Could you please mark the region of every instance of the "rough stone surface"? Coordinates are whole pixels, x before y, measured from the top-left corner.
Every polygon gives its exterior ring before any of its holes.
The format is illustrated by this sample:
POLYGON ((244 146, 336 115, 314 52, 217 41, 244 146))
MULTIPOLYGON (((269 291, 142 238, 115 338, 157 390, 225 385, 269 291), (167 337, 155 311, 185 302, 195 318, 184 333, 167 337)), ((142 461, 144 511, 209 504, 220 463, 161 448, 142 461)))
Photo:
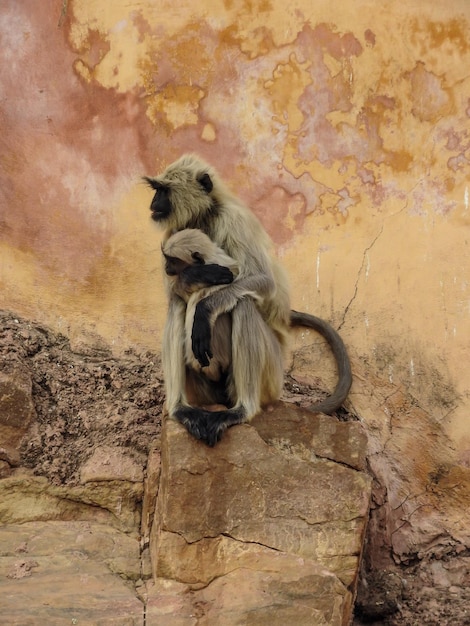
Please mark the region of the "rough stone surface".
POLYGON ((158 440, 158 447, 153 448, 150 452, 148 458, 144 481, 144 491, 142 505, 142 519, 141 532, 144 542, 148 544, 150 537, 150 533, 154 515, 158 493, 161 469, 161 457, 159 448, 160 442, 158 440))
POLYGON ((366 466, 367 436, 363 425, 356 421, 344 422, 335 417, 319 413, 313 415, 309 412, 285 403, 279 403, 270 411, 254 418, 252 424, 262 438, 268 443, 282 450, 287 447, 293 453, 307 460, 312 460, 316 457, 333 460, 359 470, 364 470, 366 466))
POLYGON ((0 552, 1 622, 10 626, 25 626, 43 624, 112 624, 118 626, 143 624, 143 603, 136 596, 133 582, 140 578, 139 543, 137 537, 129 536, 107 526, 82 522, 52 522, 48 521, 0 527, 0 552))
POLYGON ((36 414, 32 396, 32 382, 30 373, 27 368, 14 358, 8 364, 4 364, 0 376, 0 459, 14 467, 19 464, 19 456, 18 447, 36 414))
MULTIPOLYGON (((7 441, 6 429, 0 430, 0 523, 19 528, 33 521, 85 520, 136 534, 140 531, 142 581, 136 583, 138 596, 149 601, 149 613, 166 602, 184 604, 216 581, 200 571, 197 562, 209 562, 211 571, 234 573, 230 568, 237 560, 248 570, 256 560, 265 563, 270 554, 283 554, 268 547, 219 536, 187 545, 177 534, 165 531, 160 534, 161 547, 196 559, 196 568, 189 560, 161 563, 171 574, 178 567, 190 581, 207 580, 186 584, 160 579, 148 589, 145 581, 152 575, 149 538, 159 483, 160 463, 159 418, 161 410, 161 376, 156 355, 130 353, 118 360, 95 333, 83 333, 72 340, 6 312, 0 312, 1 371, 20 392, 31 414, 11 430, 11 413, 2 413, 0 419, 15 436, 7 441), (184 597, 175 597, 175 588, 188 590, 184 597), (156 586, 164 594, 157 600, 153 592, 156 586), (29 419, 29 429, 22 434, 29 419)), ((350 396, 363 421, 342 410, 333 417, 309 414, 307 424, 299 422, 301 411, 324 396, 320 387, 334 386, 335 378, 322 386, 311 376, 328 356, 315 344, 302 352, 305 364, 286 375, 283 397, 291 406, 277 407, 253 421, 261 438, 277 452, 309 463, 333 460, 350 467, 361 468, 365 458, 361 446, 363 424, 368 424, 368 467, 375 475, 371 513, 356 604, 355 626, 362 626, 362 619, 373 619, 382 626, 460 626, 468 621, 469 590, 468 494, 469 466, 451 467, 445 452, 446 440, 438 421, 433 420, 425 438, 433 443, 418 450, 403 439, 404 433, 422 429, 428 418, 420 407, 368 371, 361 373, 361 363, 353 362, 354 373, 369 387, 361 396, 354 387, 350 396), (453 533, 442 532, 443 522, 453 533), (311 362, 312 355, 320 355, 316 364, 311 362)), ((9 573, 17 579, 36 578, 38 559, 26 557, 15 561, 9 573)), ((192 623, 201 610, 196 600, 188 605, 192 623)), ((356 565, 356 556, 351 556, 351 573, 356 565)))
POLYGON ((291 555, 273 554, 272 558, 256 566, 242 567, 214 580, 204 588, 196 590, 185 584, 158 578, 150 587, 147 602, 147 624, 153 626, 161 624, 168 626, 210 626, 217 624, 236 626, 247 624, 251 626, 284 626, 290 623, 300 626, 344 626, 348 624, 351 608, 351 595, 334 575, 314 563, 291 555))
POLYGON ((49 483, 46 478, 33 475, 30 471, 19 469, 9 476, 0 481, 0 524, 19 524, 31 521, 44 521, 49 520, 58 521, 79 520, 105 523, 125 531, 131 531, 138 528, 140 520, 140 504, 142 496, 142 483, 114 480, 91 482, 86 485, 77 485, 60 486, 49 483))
MULTIPOLYGON (((361 466, 366 444, 358 423, 353 430, 351 425, 334 420, 334 428, 325 426, 325 417, 280 404, 273 411, 263 414, 251 425, 243 425, 229 430, 214 450, 192 439, 180 425, 168 419, 162 433, 162 469, 155 521, 151 537, 151 553, 155 579, 174 580, 190 586, 199 606, 205 607, 198 623, 254 623, 342 624, 349 622, 368 512, 371 482, 366 474, 345 465, 347 440, 362 444, 352 464, 361 466), (335 450, 330 434, 336 429, 344 443, 335 450), (291 427, 281 426, 285 415, 291 427), (304 591, 295 596, 295 584, 304 591), (269 432, 281 433, 272 440, 269 432), (341 464, 332 460, 336 455, 342 460, 341 464), (292 601, 293 594, 299 605, 292 601), (241 596, 245 601, 237 604, 241 596)), ((194 607, 187 606, 189 618, 194 607)))
POLYGON ((145 455, 141 455, 141 460, 139 462, 120 448, 109 446, 104 446, 95 448, 93 453, 80 469, 80 482, 84 484, 97 481, 103 481, 118 480, 139 483, 143 483, 143 468, 146 460, 145 455))
POLYGON ((80 341, 70 341, 67 337, 37 324, 33 324, 4 311, 0 311, 0 464, 0 476, 6 476, 17 465, 31 468, 35 474, 43 476, 56 485, 68 485, 103 479, 141 481, 148 453, 159 433, 163 391, 158 356, 152 353, 136 354, 130 351, 121 358, 111 357, 109 347, 105 349, 103 341, 92 333, 84 334, 80 341))
MULTIPOLYGON (((267 445, 252 426, 246 425, 230 429, 222 442, 213 450, 191 439, 179 425, 169 420, 162 443, 162 461, 163 467, 158 504, 157 517, 163 531, 177 533, 192 544, 205 538, 224 535, 245 543, 257 543, 274 549, 308 558, 312 558, 340 575, 347 586, 353 581, 356 567, 351 568, 351 556, 356 562, 361 549, 369 503, 370 479, 364 474, 334 462, 316 457, 309 461, 292 454, 289 447, 282 449, 267 445)), ((272 414, 265 414, 275 432, 277 426, 272 414)), ((275 417, 281 421, 283 412, 279 410, 275 417)))

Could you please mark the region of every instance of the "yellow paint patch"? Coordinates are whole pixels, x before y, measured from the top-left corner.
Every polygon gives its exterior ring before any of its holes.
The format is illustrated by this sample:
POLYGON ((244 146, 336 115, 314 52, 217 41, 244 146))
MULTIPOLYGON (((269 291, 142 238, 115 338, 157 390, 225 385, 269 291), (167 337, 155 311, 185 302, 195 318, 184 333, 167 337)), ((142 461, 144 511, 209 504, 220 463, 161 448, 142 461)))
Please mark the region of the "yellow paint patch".
POLYGON ((217 136, 215 127, 210 123, 206 123, 204 127, 201 136, 204 141, 210 142, 214 142, 217 136))
POLYGON ((192 87, 188 85, 175 86, 169 85, 160 92, 149 99, 147 113, 152 122, 156 124, 163 119, 168 126, 170 130, 175 130, 183 126, 198 124, 198 112, 199 104, 204 96, 204 92, 197 87, 192 87))
POLYGON ((301 63, 298 62, 295 54, 291 54, 287 63, 281 63, 277 65, 273 72, 273 76, 271 80, 265 81, 264 88, 266 89, 274 111, 274 121, 280 124, 288 127, 291 132, 297 131, 300 127, 303 121, 303 114, 298 105, 298 101, 307 86, 313 82, 308 71, 310 64, 309 62, 301 63))

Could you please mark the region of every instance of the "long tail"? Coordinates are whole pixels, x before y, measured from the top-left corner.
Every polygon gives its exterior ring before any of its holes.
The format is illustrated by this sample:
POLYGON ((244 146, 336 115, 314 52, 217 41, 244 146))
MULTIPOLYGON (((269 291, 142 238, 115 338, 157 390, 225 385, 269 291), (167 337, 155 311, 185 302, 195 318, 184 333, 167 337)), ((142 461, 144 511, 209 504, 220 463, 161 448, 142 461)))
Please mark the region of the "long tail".
POLYGON ((310 406, 309 409, 316 412, 322 412, 328 414, 332 413, 340 407, 346 398, 350 389, 352 382, 352 377, 350 361, 346 348, 343 341, 338 333, 330 324, 318 317, 305 313, 291 310, 291 326, 305 326, 313 329, 323 336, 330 346, 337 363, 338 375, 339 380, 335 389, 331 396, 330 396, 320 403, 310 406))

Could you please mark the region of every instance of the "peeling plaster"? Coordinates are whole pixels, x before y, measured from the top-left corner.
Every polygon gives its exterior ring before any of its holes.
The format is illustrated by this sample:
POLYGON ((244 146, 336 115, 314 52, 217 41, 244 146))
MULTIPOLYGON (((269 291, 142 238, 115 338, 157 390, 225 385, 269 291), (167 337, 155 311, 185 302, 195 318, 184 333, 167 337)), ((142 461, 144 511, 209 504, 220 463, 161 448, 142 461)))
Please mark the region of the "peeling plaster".
MULTIPOLYGON (((161 283, 160 235, 148 215, 150 192, 140 183, 143 174, 154 174, 185 151, 195 151, 215 165, 236 193, 253 208, 271 236, 291 279, 293 306, 325 317, 341 330, 353 358, 355 380, 350 399, 377 438, 370 449, 385 450, 398 465, 404 453, 412 455, 417 432, 425 437, 448 437, 438 461, 457 464, 470 455, 470 426, 467 418, 470 387, 464 363, 469 362, 470 304, 466 279, 469 269, 470 72, 470 6, 466 0, 450 3, 371 3, 367 0, 346 0, 341 7, 302 0, 277 6, 256 2, 211 3, 83 0, 63 1, 47 12, 33 0, 7 5, 0 16, 2 52, 7 62, 0 78, 3 147, 0 159, 0 269, 1 305, 66 331, 90 327, 123 352, 129 346, 158 350, 167 306, 161 283), (403 391, 423 409, 413 429, 397 413, 416 410, 398 399, 403 391), (430 426, 440 423, 438 435, 430 426)), ((393 474, 389 487, 397 506, 407 507, 401 490, 412 467, 393 474)), ((327 377, 325 353, 315 347, 310 352, 309 372, 327 377)), ((419 469, 423 485, 437 462, 426 457, 419 469)), ((310 346, 314 333, 300 332, 293 342, 294 348, 310 346)))

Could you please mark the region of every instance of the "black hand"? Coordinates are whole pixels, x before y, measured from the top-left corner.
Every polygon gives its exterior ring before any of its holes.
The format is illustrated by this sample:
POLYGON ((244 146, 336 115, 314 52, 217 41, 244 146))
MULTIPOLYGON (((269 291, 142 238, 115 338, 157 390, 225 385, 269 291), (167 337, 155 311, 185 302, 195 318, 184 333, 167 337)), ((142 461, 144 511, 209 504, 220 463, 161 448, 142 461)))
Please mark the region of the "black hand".
POLYGON ((197 304, 195 312, 192 333, 192 349, 195 357, 202 367, 208 366, 210 359, 213 355, 211 351, 211 330, 209 316, 210 311, 203 300, 197 304))
POLYGON ((206 265, 199 265, 189 266, 181 272, 181 278, 187 285, 198 284, 204 284, 208 286, 223 284, 230 284, 233 280, 234 276, 229 268, 215 264, 208 264, 206 265))

